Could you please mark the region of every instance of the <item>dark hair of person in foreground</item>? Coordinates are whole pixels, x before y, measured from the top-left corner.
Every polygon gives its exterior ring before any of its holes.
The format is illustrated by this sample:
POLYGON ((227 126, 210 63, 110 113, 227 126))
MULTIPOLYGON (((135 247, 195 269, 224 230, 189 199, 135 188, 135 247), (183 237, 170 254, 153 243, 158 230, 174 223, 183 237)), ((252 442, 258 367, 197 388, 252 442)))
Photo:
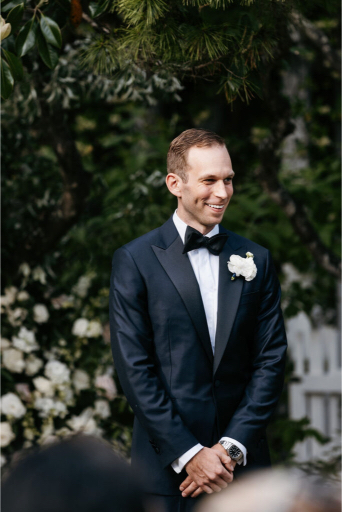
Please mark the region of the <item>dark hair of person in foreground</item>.
POLYGON ((16 463, 12 470, 7 474, 2 486, 1 512, 144 512, 142 492, 135 476, 126 462, 114 453, 110 445, 102 440, 84 435, 77 435, 37 450, 16 463))

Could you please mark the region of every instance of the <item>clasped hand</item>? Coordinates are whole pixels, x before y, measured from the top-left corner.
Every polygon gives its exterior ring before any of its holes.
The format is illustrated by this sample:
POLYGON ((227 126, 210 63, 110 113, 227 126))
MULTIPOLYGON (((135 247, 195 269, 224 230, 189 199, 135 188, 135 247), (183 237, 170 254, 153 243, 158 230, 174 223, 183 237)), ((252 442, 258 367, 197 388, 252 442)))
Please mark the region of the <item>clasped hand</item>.
POLYGON ((184 480, 180 486, 183 497, 196 497, 204 491, 209 494, 220 491, 233 481, 233 473, 236 463, 228 456, 226 451, 219 443, 210 448, 205 447, 201 450, 187 463, 185 467, 188 477, 184 480))

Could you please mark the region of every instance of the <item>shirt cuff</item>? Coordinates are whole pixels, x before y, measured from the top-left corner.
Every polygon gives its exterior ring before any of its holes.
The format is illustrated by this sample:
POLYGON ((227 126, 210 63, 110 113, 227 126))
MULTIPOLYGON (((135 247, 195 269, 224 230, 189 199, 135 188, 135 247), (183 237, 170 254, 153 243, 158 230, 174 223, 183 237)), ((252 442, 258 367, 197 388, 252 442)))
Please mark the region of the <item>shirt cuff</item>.
POLYGON ((230 442, 234 444, 242 451, 243 455, 243 461, 242 460, 237 463, 240 465, 243 463, 243 466, 246 466, 247 462, 247 451, 246 447, 239 442, 234 439, 227 437, 223 437, 219 440, 222 441, 226 441, 230 442))
POLYGON ((176 460, 171 464, 172 467, 176 473, 180 473, 183 469, 186 464, 204 447, 199 443, 193 447, 176 460))

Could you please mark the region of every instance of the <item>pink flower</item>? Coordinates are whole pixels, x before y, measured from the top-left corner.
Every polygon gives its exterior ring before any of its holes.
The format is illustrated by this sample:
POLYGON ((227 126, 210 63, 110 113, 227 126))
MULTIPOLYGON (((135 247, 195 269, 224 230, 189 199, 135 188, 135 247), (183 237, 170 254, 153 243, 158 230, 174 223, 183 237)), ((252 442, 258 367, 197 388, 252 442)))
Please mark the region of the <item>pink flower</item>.
POLYGON ((114 381, 112 377, 109 375, 104 374, 96 377, 95 384, 96 387, 105 391, 105 396, 106 396, 108 400, 113 400, 117 394, 117 389, 114 381))

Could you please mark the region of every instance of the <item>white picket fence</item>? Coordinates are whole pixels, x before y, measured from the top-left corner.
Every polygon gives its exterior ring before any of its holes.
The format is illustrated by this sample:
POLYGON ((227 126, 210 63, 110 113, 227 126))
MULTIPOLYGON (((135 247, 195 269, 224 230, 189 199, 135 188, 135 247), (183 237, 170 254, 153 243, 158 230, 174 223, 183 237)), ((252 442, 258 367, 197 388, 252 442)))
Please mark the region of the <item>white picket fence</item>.
POLYGON ((330 438, 330 443, 323 445, 319 444, 316 440, 311 438, 297 444, 295 448, 296 460, 302 462, 319 458, 326 459, 328 452, 338 445, 340 439, 341 425, 341 348, 338 329, 327 326, 322 326, 318 328, 313 328, 308 317, 303 312, 294 317, 286 323, 289 348, 289 355, 294 363, 296 382, 292 382, 289 387, 289 410, 291 419, 299 419, 306 417, 310 419, 311 426, 330 438))

